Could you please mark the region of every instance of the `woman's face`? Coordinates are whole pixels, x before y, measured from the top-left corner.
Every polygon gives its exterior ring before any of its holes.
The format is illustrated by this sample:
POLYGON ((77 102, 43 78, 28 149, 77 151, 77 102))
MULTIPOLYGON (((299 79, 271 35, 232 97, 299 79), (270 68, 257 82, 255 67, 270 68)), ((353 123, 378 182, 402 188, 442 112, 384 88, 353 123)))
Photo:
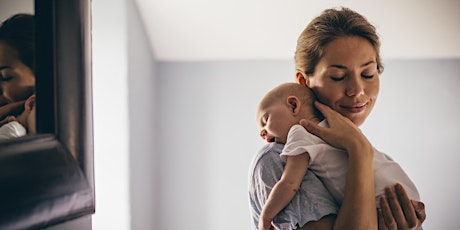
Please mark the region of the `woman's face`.
POLYGON ((323 57, 320 60, 315 68, 314 74, 306 77, 306 83, 315 93, 319 101, 329 106, 333 109, 351 120, 355 125, 360 126, 368 116, 372 110, 376 101, 379 90, 379 74, 377 68, 376 57, 376 53, 371 43, 361 37, 353 36, 348 36, 333 40, 325 46, 323 57))
POLYGON ((33 94, 35 83, 35 78, 33 72, 23 63, 18 59, 18 55, 17 51, 4 42, 0 42, 0 106, 13 102, 25 100, 31 95, 33 94))

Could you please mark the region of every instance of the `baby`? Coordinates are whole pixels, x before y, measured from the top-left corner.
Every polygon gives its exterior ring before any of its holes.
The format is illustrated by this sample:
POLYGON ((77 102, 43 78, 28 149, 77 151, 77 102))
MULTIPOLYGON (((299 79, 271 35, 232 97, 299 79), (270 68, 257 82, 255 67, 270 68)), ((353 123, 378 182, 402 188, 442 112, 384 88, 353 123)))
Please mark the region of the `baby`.
MULTIPOLYGON (((270 229, 272 220, 290 201, 297 191, 308 168, 317 175, 324 184, 339 205, 341 205, 345 189, 345 176, 347 171, 348 159, 347 152, 330 146, 321 139, 305 130, 305 128, 298 123, 303 119, 315 121, 322 127, 329 127, 326 120, 321 121, 315 112, 313 103, 315 99, 312 91, 305 86, 295 83, 284 83, 269 91, 261 101, 257 111, 257 120, 261 129, 260 136, 269 142, 276 142, 285 144, 283 151, 280 156, 286 163, 282 177, 273 188, 262 210, 259 222, 259 229, 270 229)), ((384 194, 385 187, 399 183, 404 187, 410 199, 420 201, 419 195, 415 186, 401 167, 388 156, 374 148, 374 158, 373 162, 375 182, 376 201, 379 196, 384 194)))
POLYGON ((24 111, 16 117, 12 116, 8 116, 8 122, 0 127, 0 140, 3 140, 23 136, 27 134, 32 134, 36 133, 35 118, 35 95, 33 95, 28 98, 24 104, 24 111))

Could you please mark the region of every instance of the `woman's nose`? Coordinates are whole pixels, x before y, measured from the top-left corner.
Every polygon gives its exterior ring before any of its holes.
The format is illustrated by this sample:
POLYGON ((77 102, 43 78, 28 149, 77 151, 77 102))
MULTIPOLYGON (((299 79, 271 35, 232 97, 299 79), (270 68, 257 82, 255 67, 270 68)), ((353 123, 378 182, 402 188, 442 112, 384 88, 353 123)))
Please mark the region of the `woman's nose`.
POLYGON ((352 77, 354 78, 349 78, 349 81, 347 82, 346 95, 351 97, 360 95, 364 93, 364 85, 361 78, 359 77, 352 77))

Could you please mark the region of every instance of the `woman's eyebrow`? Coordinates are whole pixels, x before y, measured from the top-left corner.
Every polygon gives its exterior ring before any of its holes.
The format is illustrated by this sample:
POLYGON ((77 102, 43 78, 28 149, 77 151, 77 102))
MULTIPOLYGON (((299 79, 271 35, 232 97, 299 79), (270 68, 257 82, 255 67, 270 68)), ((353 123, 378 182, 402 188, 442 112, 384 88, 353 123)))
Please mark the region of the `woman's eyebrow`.
MULTIPOLYGON (((328 68, 334 68, 343 69, 347 69, 347 67, 342 65, 336 64, 331 64, 333 65, 329 65, 328 68)), ((369 61, 361 65, 361 67, 364 67, 377 62, 373 61, 375 60, 370 60, 372 61, 369 61)))
POLYGON ((364 67, 377 62, 373 61, 375 60, 370 60, 372 61, 369 61, 362 65, 361 67, 364 67))
POLYGON ((347 67, 341 65, 335 64, 328 66, 328 68, 336 68, 343 69, 347 69, 347 67))
POLYGON ((4 69, 12 68, 9 66, 0 66, 0 71, 4 69))

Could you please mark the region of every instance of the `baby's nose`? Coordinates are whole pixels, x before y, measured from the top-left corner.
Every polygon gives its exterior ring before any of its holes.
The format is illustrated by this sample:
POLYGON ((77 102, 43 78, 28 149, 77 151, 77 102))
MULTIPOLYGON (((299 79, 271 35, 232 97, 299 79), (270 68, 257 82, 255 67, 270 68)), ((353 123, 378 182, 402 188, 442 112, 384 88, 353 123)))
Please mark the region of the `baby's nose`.
POLYGON ((260 131, 260 135, 262 139, 266 140, 267 138, 268 133, 267 132, 265 129, 263 129, 260 131))
POLYGON ((260 134, 261 138, 265 140, 266 142, 270 143, 275 141, 275 138, 269 135, 267 131, 264 129, 262 130, 261 130, 260 134))

